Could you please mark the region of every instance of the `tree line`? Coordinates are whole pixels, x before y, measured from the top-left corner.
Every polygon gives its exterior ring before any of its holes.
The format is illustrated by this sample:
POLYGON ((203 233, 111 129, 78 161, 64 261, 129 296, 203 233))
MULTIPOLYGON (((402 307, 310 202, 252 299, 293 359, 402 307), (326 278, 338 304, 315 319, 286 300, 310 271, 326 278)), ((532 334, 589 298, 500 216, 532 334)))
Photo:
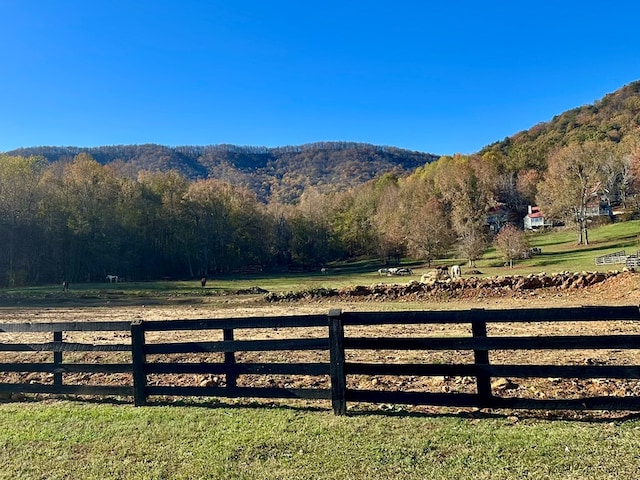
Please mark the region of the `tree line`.
POLYGON ((590 141, 558 147, 547 156, 542 166, 495 149, 476 155, 442 157, 404 176, 388 173, 350 189, 329 192, 317 187, 305 187, 296 203, 262 202, 248 188, 213 178, 191 180, 176 171, 139 171, 135 177, 121 172, 116 164, 103 165, 84 152, 68 160, 50 163, 39 157, 0 155, 0 242, 4 247, 0 262, 0 286, 63 282, 103 281, 108 273, 132 280, 179 279, 264 269, 299 268, 318 268, 332 261, 376 255, 382 263, 395 263, 406 256, 428 263, 453 253, 472 264, 483 255, 490 241, 486 215, 499 204, 508 214, 504 222, 519 226, 528 205, 538 204, 544 212, 576 227, 579 242, 588 242, 587 206, 596 199, 619 203, 636 212, 640 202, 640 145, 631 141, 618 143, 590 141))

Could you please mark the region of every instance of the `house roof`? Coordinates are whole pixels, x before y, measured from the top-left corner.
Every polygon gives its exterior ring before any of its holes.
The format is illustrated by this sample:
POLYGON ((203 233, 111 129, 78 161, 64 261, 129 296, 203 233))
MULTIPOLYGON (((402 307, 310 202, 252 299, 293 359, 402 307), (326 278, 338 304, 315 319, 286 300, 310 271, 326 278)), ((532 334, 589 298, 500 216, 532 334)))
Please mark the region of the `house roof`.
POLYGON ((525 216, 531 218, 542 218, 545 216, 544 215, 540 210, 538 206, 532 206, 530 207, 531 211, 532 212, 525 216))

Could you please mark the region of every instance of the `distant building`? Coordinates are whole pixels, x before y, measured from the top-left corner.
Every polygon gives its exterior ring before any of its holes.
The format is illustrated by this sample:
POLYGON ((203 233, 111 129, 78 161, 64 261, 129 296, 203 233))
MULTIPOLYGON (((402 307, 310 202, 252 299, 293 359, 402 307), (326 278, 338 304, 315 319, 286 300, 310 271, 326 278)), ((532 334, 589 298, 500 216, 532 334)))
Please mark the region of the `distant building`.
POLYGON ((509 222, 510 218, 510 213, 506 206, 499 202, 496 206, 492 207, 487 211, 485 219, 485 223, 488 228, 490 234, 497 234, 503 226, 509 222))
POLYGON ((613 217, 613 210, 610 204, 606 200, 598 199, 594 199, 593 201, 588 203, 586 207, 586 217, 604 216, 613 217))
POLYGON ((524 230, 533 230, 553 226, 553 222, 550 220, 545 220, 544 214, 540 211, 539 207, 535 206, 528 206, 528 214, 524 218, 524 230))

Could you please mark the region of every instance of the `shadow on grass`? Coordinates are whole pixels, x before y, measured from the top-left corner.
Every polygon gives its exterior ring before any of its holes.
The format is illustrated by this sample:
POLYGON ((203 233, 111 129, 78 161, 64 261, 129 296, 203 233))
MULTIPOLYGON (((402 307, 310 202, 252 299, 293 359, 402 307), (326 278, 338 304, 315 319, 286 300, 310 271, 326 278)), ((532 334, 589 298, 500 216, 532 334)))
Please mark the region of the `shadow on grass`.
MULTIPOLYGON (((513 421, 514 417, 521 420, 568 421, 586 423, 604 423, 640 420, 640 412, 630 412, 626 411, 614 412, 608 411, 604 412, 583 410, 503 410, 467 408, 465 409, 448 407, 409 407, 398 405, 372 405, 352 404, 356 407, 349 409, 346 416, 350 417, 373 416, 421 418, 457 418, 474 420, 491 419, 502 419, 513 421)), ((174 401, 167 401, 157 400, 150 402, 148 406, 166 406, 208 408, 213 409, 269 409, 306 412, 331 412, 331 408, 327 407, 304 405, 291 405, 270 401, 249 400, 242 402, 228 402, 218 399, 201 401, 186 399, 181 399, 174 401)))
MULTIPOLYGON (((427 406, 381 405, 354 403, 347 413, 346 417, 363 417, 372 416, 404 418, 455 418, 480 421, 485 419, 489 420, 502 419, 511 423, 528 420, 605 424, 615 422, 640 421, 640 412, 630 411, 553 410, 505 410, 427 406)), ((189 398, 179 397, 150 399, 145 406, 136 408, 170 407, 181 408, 198 408, 216 410, 260 410, 291 411, 305 413, 331 413, 331 406, 291 404, 265 399, 243 399, 239 401, 207 397, 201 398, 189 398)), ((18 400, 3 400, 0 404, 38 403, 53 404, 57 402, 69 402, 81 404, 119 406, 133 406, 132 399, 120 397, 101 397, 74 395, 55 395, 39 394, 32 396, 26 396, 18 400)))

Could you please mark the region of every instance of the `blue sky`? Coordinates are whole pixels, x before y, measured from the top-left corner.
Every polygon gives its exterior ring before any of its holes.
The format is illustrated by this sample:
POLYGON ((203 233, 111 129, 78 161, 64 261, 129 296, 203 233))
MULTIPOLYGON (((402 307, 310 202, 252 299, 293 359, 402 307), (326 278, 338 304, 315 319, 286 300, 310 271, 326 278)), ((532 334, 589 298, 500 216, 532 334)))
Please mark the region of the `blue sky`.
POLYGON ((640 2, 624 0, 609 4, 586 1, 491 2, 367 1, 321 1, 90 0, 0 0, 0 151, 39 145, 90 146, 153 143, 175 145, 235 144, 272 147, 322 141, 351 141, 393 146, 437 154, 474 153, 486 145, 551 118, 565 110, 593 102, 640 77, 640 36, 637 32, 640 2))

